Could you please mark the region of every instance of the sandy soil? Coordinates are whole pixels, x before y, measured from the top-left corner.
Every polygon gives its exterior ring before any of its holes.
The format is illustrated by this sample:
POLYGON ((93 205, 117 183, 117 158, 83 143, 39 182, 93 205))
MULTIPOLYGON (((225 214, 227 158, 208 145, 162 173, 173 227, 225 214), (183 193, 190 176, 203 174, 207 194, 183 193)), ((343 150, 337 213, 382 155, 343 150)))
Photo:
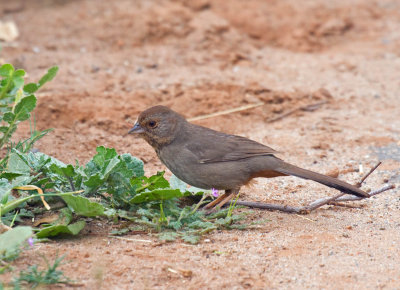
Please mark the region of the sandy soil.
MULTIPOLYGON (((56 130, 37 144, 39 150, 67 162, 86 162, 95 152, 96 146, 103 145, 116 148, 119 153, 129 152, 143 160, 149 174, 165 169, 151 148, 142 141, 125 135, 140 111, 155 104, 167 105, 190 118, 258 102, 266 105, 245 111, 196 122, 216 129, 249 137, 279 150, 285 160, 322 173, 337 171, 342 179, 355 182, 380 159, 385 162, 366 182, 364 189, 375 189, 387 182, 400 184, 400 1, 391 0, 317 1, 273 0, 119 1, 64 1, 60 0, 18 1, 1 0, 0 19, 15 21, 21 34, 16 42, 4 45, 0 55, 1 61, 10 63, 29 72, 29 80, 36 80, 52 65, 60 65, 58 77, 38 94, 37 122, 39 130, 51 127, 56 130), (326 100, 326 104, 313 111, 298 111, 274 122, 269 122, 289 110, 326 100)), ((153 236, 141 234, 125 236, 138 241, 126 241, 107 237, 112 226, 108 221, 97 220, 79 237, 38 245, 23 254, 15 264, 17 270, 42 262, 41 254, 53 259, 58 253, 66 255, 68 263, 62 266, 66 275, 77 281, 82 289, 184 289, 251 288, 400 289, 400 190, 396 189, 356 204, 359 208, 325 207, 305 216, 253 210, 248 219, 262 222, 255 230, 214 232, 197 245, 188 245, 181 242, 161 243, 153 236)), ((255 186, 243 190, 242 199, 299 205, 336 192, 314 183, 289 177, 268 180, 260 179, 255 186)), ((18 130, 18 138, 27 136, 28 124, 18 130)), ((10 272, 3 279, 10 280, 10 272)))

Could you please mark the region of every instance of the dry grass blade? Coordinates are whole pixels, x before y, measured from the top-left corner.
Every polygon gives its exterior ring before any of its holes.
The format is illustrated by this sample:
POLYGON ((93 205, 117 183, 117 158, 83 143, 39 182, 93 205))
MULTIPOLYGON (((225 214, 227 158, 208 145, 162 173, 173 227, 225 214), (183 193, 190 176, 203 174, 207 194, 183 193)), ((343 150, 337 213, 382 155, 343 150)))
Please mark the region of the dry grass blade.
POLYGON ((138 242, 151 243, 154 242, 150 240, 138 239, 134 239, 122 237, 114 236, 109 236, 107 237, 117 239, 133 242, 138 242))
POLYGON ((264 103, 262 102, 258 102, 260 103, 246 105, 244 106, 239 107, 226 110, 209 114, 199 116, 187 119, 189 120, 187 121, 196 121, 205 119, 218 116, 225 115, 233 113, 250 109, 258 107, 264 105, 264 103))
POLYGON ((36 186, 32 185, 27 185, 23 186, 15 187, 15 189, 26 190, 36 190, 40 196, 41 199, 43 204, 47 210, 49 210, 51 209, 47 202, 46 202, 44 198, 43 191, 42 189, 36 186))
POLYGON ((282 119, 298 111, 313 111, 317 109, 324 104, 328 103, 327 102, 325 99, 324 101, 322 101, 312 104, 298 107, 281 114, 275 117, 268 119, 267 122, 271 123, 282 119))
POLYGON ((301 218, 312 222, 317 222, 313 220, 298 214, 295 215, 301 218))

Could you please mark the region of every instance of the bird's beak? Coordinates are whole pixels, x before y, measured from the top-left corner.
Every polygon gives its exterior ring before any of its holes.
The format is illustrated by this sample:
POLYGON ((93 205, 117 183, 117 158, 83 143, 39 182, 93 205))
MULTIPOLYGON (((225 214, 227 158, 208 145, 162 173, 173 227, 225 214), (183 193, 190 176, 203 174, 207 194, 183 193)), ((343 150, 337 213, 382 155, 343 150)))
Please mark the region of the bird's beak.
POLYGON ((137 133, 135 134, 143 133, 145 132, 143 128, 140 126, 138 122, 136 122, 133 128, 129 130, 128 134, 137 133))

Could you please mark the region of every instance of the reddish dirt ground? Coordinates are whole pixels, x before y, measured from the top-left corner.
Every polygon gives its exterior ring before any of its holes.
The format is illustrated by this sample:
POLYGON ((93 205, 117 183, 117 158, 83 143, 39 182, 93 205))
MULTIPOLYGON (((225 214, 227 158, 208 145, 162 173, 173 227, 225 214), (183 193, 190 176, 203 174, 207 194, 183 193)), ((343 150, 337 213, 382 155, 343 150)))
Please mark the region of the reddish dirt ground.
MULTIPOLYGON (((226 1, 197 0, 193 1, 64 1, 60 0, 18 1, 1 0, 0 19, 15 21, 21 33, 16 42, 4 44, 0 54, 1 62, 8 62, 29 72, 29 81, 37 80, 52 64, 61 67, 58 76, 38 94, 37 125, 39 129, 56 128, 53 132, 36 144, 39 150, 67 162, 87 162, 100 144, 116 148, 119 153, 128 152, 142 159, 148 174, 165 169, 149 145, 126 134, 139 113, 147 107, 158 104, 167 105, 189 118, 260 102, 266 105, 248 110, 203 120, 196 123, 254 139, 282 152, 281 157, 290 162, 323 173, 337 171, 340 178, 355 183, 364 173, 380 159, 385 162, 366 182, 364 189, 375 189, 387 182, 400 183, 400 2, 392 0, 317 1, 272 0, 226 1), (313 111, 299 110, 273 122, 274 118, 301 106, 312 104, 320 101, 328 102, 313 111)), ((57 253, 66 255, 67 263, 61 267, 65 274, 76 281, 81 289, 229 289, 304 288, 349 289, 396 289, 400 287, 400 190, 396 189, 373 198, 352 204, 360 208, 324 207, 306 216, 253 210, 248 219, 263 222, 255 228, 242 231, 216 231, 195 246, 181 242, 159 243, 156 237, 142 234, 124 236, 135 241, 108 238, 111 222, 92 220, 91 229, 76 237, 38 245, 26 252, 14 263, 16 271, 37 263, 43 264, 41 254, 53 259, 57 253)), ((244 189, 241 199, 301 205, 320 197, 335 194, 332 190, 314 183, 289 177, 268 180, 260 179, 253 187, 244 189)), ((27 137, 28 127, 27 123, 18 130, 16 138, 27 137)), ((11 272, 2 277, 9 282, 11 272)))

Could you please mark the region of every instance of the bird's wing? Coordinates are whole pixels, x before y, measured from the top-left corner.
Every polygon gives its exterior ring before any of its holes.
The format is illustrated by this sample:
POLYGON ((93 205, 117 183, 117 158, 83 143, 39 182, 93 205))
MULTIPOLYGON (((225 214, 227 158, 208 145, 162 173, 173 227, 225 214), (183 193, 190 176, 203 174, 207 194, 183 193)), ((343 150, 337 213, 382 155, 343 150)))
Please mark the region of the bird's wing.
POLYGON ((226 134, 224 133, 215 131, 207 128, 201 127, 196 130, 197 134, 192 136, 191 141, 186 143, 186 148, 195 154, 200 163, 208 163, 232 161, 258 156, 267 155, 272 155, 278 152, 271 148, 255 141, 239 136, 226 134))

